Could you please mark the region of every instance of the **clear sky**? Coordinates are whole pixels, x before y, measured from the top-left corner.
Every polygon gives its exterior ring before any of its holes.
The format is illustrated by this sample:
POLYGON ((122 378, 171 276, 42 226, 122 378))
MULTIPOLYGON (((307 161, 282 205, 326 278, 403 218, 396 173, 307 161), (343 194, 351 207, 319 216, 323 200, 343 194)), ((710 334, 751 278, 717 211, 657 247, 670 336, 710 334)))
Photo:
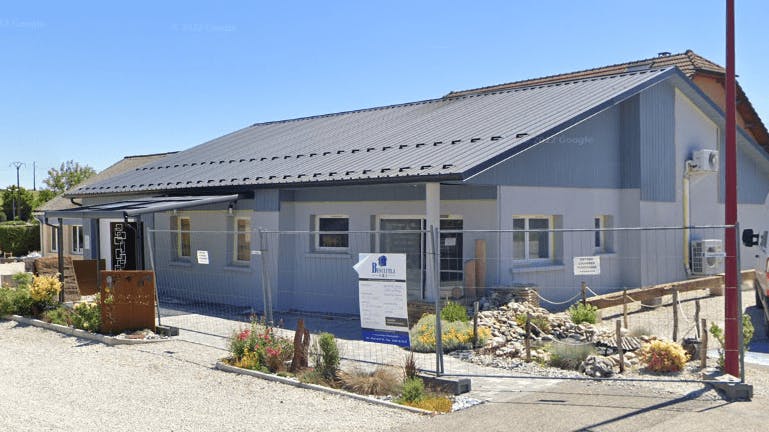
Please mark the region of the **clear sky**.
MULTIPOLYGON (((0 144, 0 188, 16 182, 11 162, 22 161, 21 186, 32 188, 32 164, 36 162, 38 188, 47 169, 70 159, 102 170, 124 156, 185 149, 254 123, 433 98, 454 91, 656 56, 661 50, 677 53, 690 49, 721 65, 725 64, 724 0, 671 1, 423 1, 208 1, 17 1, 0 7, 0 144)), ((761 0, 736 0, 737 78, 765 123, 769 125, 769 29, 769 2, 761 0)))

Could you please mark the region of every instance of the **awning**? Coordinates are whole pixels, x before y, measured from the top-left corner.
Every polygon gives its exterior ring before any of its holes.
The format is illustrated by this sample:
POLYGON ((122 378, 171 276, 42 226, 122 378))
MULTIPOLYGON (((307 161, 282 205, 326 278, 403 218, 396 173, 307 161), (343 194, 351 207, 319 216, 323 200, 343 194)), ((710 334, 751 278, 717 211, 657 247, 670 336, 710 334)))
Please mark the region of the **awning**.
POLYGON ((145 214, 202 206, 212 204, 237 201, 241 197, 237 194, 231 195, 199 196, 165 197, 147 197, 128 199, 115 202, 58 210, 45 211, 43 216, 47 219, 93 219, 112 218, 123 219, 145 214))

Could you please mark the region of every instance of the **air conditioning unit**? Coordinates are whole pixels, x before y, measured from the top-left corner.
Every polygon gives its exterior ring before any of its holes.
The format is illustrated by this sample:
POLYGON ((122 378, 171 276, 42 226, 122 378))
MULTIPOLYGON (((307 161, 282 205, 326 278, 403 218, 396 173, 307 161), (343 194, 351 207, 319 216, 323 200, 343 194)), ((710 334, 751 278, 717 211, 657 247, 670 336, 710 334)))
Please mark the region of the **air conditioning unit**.
POLYGON ((691 164, 691 168, 693 171, 704 172, 717 172, 719 169, 719 153, 715 150, 704 149, 695 151, 694 150, 691 164))
POLYGON ((690 256, 691 272, 694 275, 714 275, 722 272, 722 264, 726 254, 723 252, 722 241, 719 239, 704 239, 691 242, 691 252, 690 256))

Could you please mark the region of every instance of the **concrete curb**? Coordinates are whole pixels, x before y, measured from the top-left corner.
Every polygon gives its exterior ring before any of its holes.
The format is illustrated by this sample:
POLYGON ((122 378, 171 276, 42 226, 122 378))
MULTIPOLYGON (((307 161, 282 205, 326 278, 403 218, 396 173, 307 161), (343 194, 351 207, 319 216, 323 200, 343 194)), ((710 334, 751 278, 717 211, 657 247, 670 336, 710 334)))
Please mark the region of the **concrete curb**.
POLYGON ((110 346, 121 345, 132 345, 152 343, 169 341, 171 339, 152 339, 148 340, 130 339, 125 339, 93 333, 83 330, 57 324, 49 323, 39 320, 16 315, 8 315, 1 318, 13 321, 23 324, 33 326, 53 331, 67 335, 99 342, 110 346))
POLYGON ((222 371, 251 376, 296 387, 323 392, 339 396, 358 400, 391 408, 403 410, 424 415, 434 415, 434 412, 373 398, 319 385, 305 383, 289 378, 247 369, 240 368, 226 364, 220 361, 217 361, 215 368, 222 371))

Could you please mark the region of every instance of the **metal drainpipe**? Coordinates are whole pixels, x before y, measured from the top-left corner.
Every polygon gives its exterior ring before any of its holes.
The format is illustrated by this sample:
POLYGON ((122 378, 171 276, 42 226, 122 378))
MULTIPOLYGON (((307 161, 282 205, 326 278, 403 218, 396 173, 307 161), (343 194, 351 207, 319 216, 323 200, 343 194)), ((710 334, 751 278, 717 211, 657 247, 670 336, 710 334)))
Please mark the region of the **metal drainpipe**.
POLYGON ((59 301, 64 303, 64 262, 63 247, 64 249, 63 240, 63 218, 58 218, 58 226, 57 237, 58 249, 57 247, 58 263, 59 279, 62 285, 62 288, 59 294, 59 301))
POLYGON ((685 163, 684 173, 682 183, 683 229, 683 264, 687 278, 691 276, 690 253, 690 249, 691 235, 689 227, 690 225, 690 177, 691 161, 687 160, 685 163))

